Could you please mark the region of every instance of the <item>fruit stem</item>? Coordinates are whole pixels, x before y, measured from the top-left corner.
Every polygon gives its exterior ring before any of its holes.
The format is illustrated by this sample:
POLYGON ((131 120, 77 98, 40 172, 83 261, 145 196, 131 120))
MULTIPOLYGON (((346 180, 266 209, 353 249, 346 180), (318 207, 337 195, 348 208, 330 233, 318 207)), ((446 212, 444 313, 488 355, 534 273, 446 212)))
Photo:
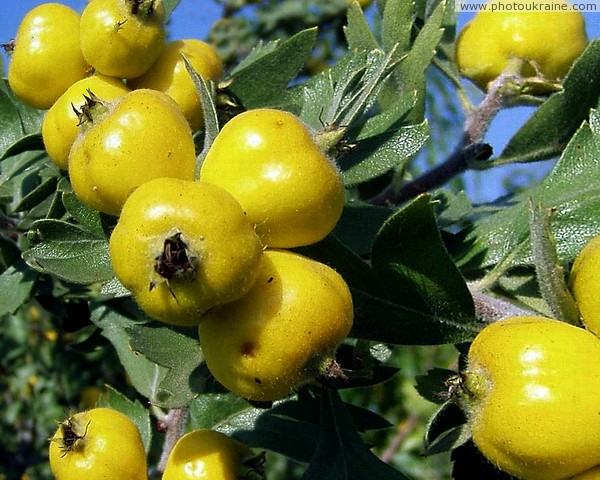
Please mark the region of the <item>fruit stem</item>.
POLYGON ((162 473, 165 468, 170 454, 177 441, 182 437, 184 433, 189 412, 188 408, 171 409, 166 415, 159 419, 165 427, 165 438, 161 455, 159 462, 157 466, 157 470, 162 473))
POLYGON ((493 296, 480 288, 477 284, 471 283, 468 286, 474 302, 475 310, 475 316, 477 320, 483 323, 492 323, 507 318, 518 316, 537 316, 539 313, 518 306, 504 299, 493 296))

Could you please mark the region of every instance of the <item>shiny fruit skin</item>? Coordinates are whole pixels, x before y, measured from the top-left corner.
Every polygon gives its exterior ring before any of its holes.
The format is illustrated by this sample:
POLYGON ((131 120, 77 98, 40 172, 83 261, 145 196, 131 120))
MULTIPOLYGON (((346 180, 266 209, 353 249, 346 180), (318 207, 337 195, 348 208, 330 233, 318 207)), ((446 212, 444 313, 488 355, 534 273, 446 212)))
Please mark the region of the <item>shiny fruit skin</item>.
POLYGON ((42 126, 42 137, 48 155, 57 166, 63 170, 68 170, 68 158, 71 147, 79 132, 79 120, 75 109, 79 110, 85 102, 84 95, 89 95, 88 90, 100 98, 107 100, 113 100, 124 95, 130 91, 124 83, 117 79, 99 74, 79 80, 69 87, 56 101, 45 115, 42 126))
POLYGON ((200 176, 203 180, 217 184, 229 191, 236 197, 254 224, 264 244, 271 248, 290 248, 315 243, 330 233, 335 226, 342 212, 344 200, 344 188, 339 171, 314 142, 309 131, 297 117, 288 112, 271 109, 256 109, 237 115, 224 126, 211 147, 203 163, 200 176))
POLYGON ((199 130, 203 122, 203 114, 199 96, 191 77, 186 68, 182 55, 186 57, 196 72, 206 80, 211 80, 215 81, 221 78, 223 74, 223 65, 215 51, 209 44, 196 39, 183 39, 169 42, 153 65, 143 75, 128 82, 130 88, 148 88, 163 91, 176 101, 190 124, 192 131, 199 130))
POLYGON ((57 3, 45 3, 34 8, 27 13, 20 24, 15 41, 15 45, 8 68, 8 82, 13 92, 26 103, 38 109, 48 109, 72 84, 86 76, 89 69, 79 46, 79 14, 65 5, 57 3))
POLYGON ((469 394, 464 395, 463 400, 474 442, 482 453, 501 470, 524 480, 561 480, 588 470, 600 463, 600 418, 598 407, 600 392, 600 341, 588 331, 562 322, 541 317, 514 317, 487 325, 476 337, 469 350, 467 367, 464 376, 464 386, 469 394))
POLYGON ((349 333, 353 320, 353 309, 350 291, 341 276, 326 265, 289 251, 268 250, 264 252, 259 275, 254 287, 238 301, 210 311, 199 326, 200 343, 207 366, 217 380, 229 390, 245 398, 258 401, 273 401, 291 394, 298 387, 314 379, 323 362, 331 358, 337 347, 349 333))
MULTIPOLYGON (((529 12, 513 11, 479 12, 464 28, 457 39, 456 50, 456 58, 460 72, 485 91, 488 84, 502 73, 511 57, 521 58, 526 61, 521 73, 525 76, 534 76, 536 73, 530 62, 535 62, 545 77, 550 80, 559 79, 565 76, 573 62, 582 52, 587 44, 584 19, 580 12, 551 11, 547 12, 529 12)), ((509 1, 502 0, 494 0, 487 5, 502 3, 524 5, 528 0, 509 1)), ((557 4, 555 0, 542 0, 536 5, 557 4)), ((567 3, 561 0, 557 3, 567 3)))
POLYGON ((86 60, 99 72, 105 75, 126 79, 138 77, 148 70, 160 54, 166 42, 166 34, 164 26, 165 16, 164 8, 161 0, 146 0, 139 6, 139 10, 134 14, 134 0, 95 0, 88 3, 81 15, 80 34, 81 49, 86 60))
POLYGON ((186 434, 178 440, 170 454, 161 480, 192 480, 196 479, 213 480, 236 480, 240 479, 239 473, 243 470, 242 465, 245 458, 251 457, 252 453, 249 448, 224 434, 216 431, 206 430, 196 430, 186 434))
POLYGON ((75 414, 62 424, 50 440, 49 449, 50 468, 57 480, 147 480, 146 456, 140 432, 130 418, 118 411, 107 408, 97 408, 75 414), (71 426, 76 437, 67 434, 67 445, 63 441, 66 426, 71 426))
POLYGON ((218 305, 238 299, 251 288, 258 275, 258 268, 263 250, 259 239, 238 203, 229 193, 217 186, 203 182, 186 181, 170 178, 154 179, 142 185, 127 200, 117 224, 111 235, 109 244, 111 261, 117 277, 133 294, 139 306, 152 318, 174 325, 197 325, 206 311, 218 305), (181 274, 167 280, 156 271, 156 261, 165 250, 165 241, 179 232, 181 239, 187 245, 187 255, 195 271, 181 268, 181 274))
POLYGON ((580 312, 583 322, 587 329, 597 336, 600 336, 600 235, 590 240, 584 247, 576 258, 570 273, 570 287, 580 312))
POLYGON ((164 93, 146 89, 132 91, 112 103, 107 104, 107 112, 98 119, 84 124, 70 151, 68 168, 73 189, 80 200, 92 208, 111 215, 118 215, 128 195, 143 183, 154 178, 171 177, 193 181, 195 169, 195 148, 190 128, 185 118, 173 100, 164 93))

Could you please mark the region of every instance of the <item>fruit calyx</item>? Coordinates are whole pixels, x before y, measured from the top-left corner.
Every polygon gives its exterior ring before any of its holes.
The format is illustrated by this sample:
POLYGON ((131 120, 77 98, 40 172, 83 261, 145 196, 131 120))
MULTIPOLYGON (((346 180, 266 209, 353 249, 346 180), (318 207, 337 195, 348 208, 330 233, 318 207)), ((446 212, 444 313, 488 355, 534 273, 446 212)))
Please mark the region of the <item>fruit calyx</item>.
POLYGON ((1 48, 9 55, 11 55, 14 51, 16 43, 16 40, 13 38, 6 43, 0 45, 1 48))
POLYGON ((72 451, 82 451, 85 446, 85 440, 90 422, 84 425, 81 420, 75 417, 70 417, 63 422, 59 422, 59 426, 61 430, 61 436, 50 440, 59 442, 59 449, 63 452, 61 456, 62 458, 72 451))
MULTIPOLYGON (((174 279, 178 281, 191 282, 194 278, 197 271, 199 261, 197 256, 190 251, 188 245, 182 237, 182 233, 178 231, 164 239, 162 252, 154 258, 154 271, 166 282, 173 297, 176 298, 170 286, 169 282, 174 279)), ((157 285, 153 280, 150 284, 150 291, 157 285)))
POLYGON ((86 91, 88 95, 84 94, 83 96, 85 100, 84 104, 78 109, 72 104, 72 108, 78 119, 78 126, 81 126, 85 124, 91 124, 96 123, 106 115, 109 109, 108 103, 102 100, 98 97, 88 88, 86 91))
POLYGON ((153 15, 154 13, 162 4, 161 0, 128 0, 128 2, 131 6, 131 14, 141 17, 143 20, 153 15))

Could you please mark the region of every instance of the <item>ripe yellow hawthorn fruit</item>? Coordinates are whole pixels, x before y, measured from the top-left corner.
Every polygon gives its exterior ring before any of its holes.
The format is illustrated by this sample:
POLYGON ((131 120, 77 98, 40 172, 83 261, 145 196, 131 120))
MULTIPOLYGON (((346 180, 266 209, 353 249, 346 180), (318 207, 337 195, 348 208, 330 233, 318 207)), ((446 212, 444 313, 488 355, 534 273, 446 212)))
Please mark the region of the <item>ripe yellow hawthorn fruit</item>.
POLYGON ((600 464, 600 419, 598 401, 600 394, 600 340, 588 331, 560 321, 539 317, 513 317, 486 326, 477 336, 470 347, 464 378, 462 399, 475 445, 498 468, 518 478, 526 480, 561 480, 582 473, 600 464))
POLYGON ((266 250, 263 255, 258 277, 253 288, 239 300, 208 312, 199 327, 200 342, 207 366, 216 379, 229 390, 245 398, 260 401, 273 401, 291 394, 298 387, 314 379, 324 364, 331 360, 337 347, 349 333, 353 320, 353 308, 351 294, 343 278, 329 266, 290 251, 266 250))
POLYGON ((136 189, 125 203, 118 222, 110 237, 109 248, 112 265, 117 277, 132 293, 139 306, 152 318, 174 325, 197 325, 206 311, 218 305, 236 300, 249 291, 257 278, 259 265, 263 250, 259 239, 237 201, 222 188, 205 182, 186 181, 170 178, 160 178, 145 183, 136 189))
POLYGON ((82 53, 79 43, 79 14, 67 6, 57 3, 45 3, 30 10, 25 16, 19 26, 8 68, 8 82, 13 92, 26 103, 36 108, 47 109, 74 83, 87 75, 89 68, 82 53))
POLYGON ((118 215, 129 194, 145 182, 155 178, 170 177, 193 181, 195 170, 195 146, 189 125, 174 100, 162 92, 146 89, 132 91, 112 102, 100 101, 91 107, 89 120, 83 123, 70 151, 68 168, 74 192, 81 201, 92 208, 111 215, 118 215))
POLYGON ((223 65, 216 52, 209 44, 197 39, 185 39, 168 42, 161 54, 148 71, 141 76, 129 81, 128 85, 132 88, 148 88, 163 91, 176 101, 190 124, 192 131, 197 131, 202 125, 204 119, 199 96, 191 77, 187 70, 182 55, 186 57, 196 72, 206 80, 211 80, 215 81, 221 78, 223 74, 223 65))
MULTIPOLYGON (((531 4, 528 0, 492 0, 488 5, 487 10, 478 12, 460 33, 456 45, 456 58, 460 72, 483 90, 487 90, 487 85, 504 71, 510 58, 515 57, 525 61, 521 74, 526 77, 537 75, 534 63, 548 80, 555 80, 564 77, 574 61, 583 51, 587 43, 583 14, 575 11, 521 11, 516 7, 531 4)), ((540 0, 535 4, 542 9, 546 6, 561 4, 570 5, 566 0, 540 0)))
POLYGON ((107 408, 96 408, 75 414, 60 424, 49 445, 49 457, 51 470, 57 480, 147 480, 146 456, 140 432, 130 418, 115 410, 107 408))
POLYGON ((105 75, 128 79, 142 75, 154 62, 160 54, 166 42, 166 34, 164 25, 165 13, 162 0, 95 0, 88 3, 81 14, 80 31, 80 43, 85 60, 99 72, 105 75))
POLYGON ((577 304, 584 324, 588 330, 600 337, 600 236, 597 236, 588 242, 577 256, 571 270, 569 280, 572 293, 577 304))
POLYGON ((97 74, 78 81, 69 87, 56 101, 45 115, 42 126, 42 136, 47 153, 53 162, 60 168, 64 170, 68 170, 68 159, 70 150, 79 132, 79 120, 76 110, 80 110, 86 102, 85 96, 91 93, 105 100, 113 100, 126 94, 130 90, 121 80, 97 74))
POLYGON ((569 478, 569 479, 566 480, 600 480, 600 466, 593 468, 582 473, 569 478))
POLYGON ((217 184, 232 193, 243 207, 265 245, 271 248, 289 248, 311 244, 321 240, 333 230, 342 212, 344 200, 344 189, 340 172, 314 142, 310 132, 300 119, 288 112, 267 108, 248 111, 238 115, 228 122, 219 133, 202 164, 200 176, 202 180, 217 184))
POLYGON ((161 480, 192 480, 196 479, 213 480, 236 480, 248 478, 258 479, 262 477, 262 457, 256 457, 248 447, 220 432, 202 429, 187 433, 177 441, 169 457, 161 480), (250 477, 251 472, 255 476, 250 477))

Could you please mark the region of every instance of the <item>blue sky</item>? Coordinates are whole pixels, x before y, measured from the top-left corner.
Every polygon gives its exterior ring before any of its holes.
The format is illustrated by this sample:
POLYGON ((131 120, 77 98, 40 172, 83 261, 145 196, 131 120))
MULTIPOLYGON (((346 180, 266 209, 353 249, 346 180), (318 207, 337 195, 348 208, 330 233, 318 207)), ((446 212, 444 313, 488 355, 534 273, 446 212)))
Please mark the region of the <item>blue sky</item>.
MULTIPOLYGON (((169 33, 172 38, 206 38, 211 24, 220 17, 221 7, 212 1, 204 0, 182 0, 172 15, 169 25, 169 33)), ((524 170, 522 166, 513 167, 509 166, 494 170, 496 174, 473 172, 469 172, 464 176, 467 189, 471 195, 478 201, 485 201, 492 200, 502 191, 501 178, 506 175, 517 175, 524 170), (485 181, 479 181, 481 175, 485 175, 485 181)), ((520 125, 524 123, 533 110, 529 108, 507 109, 500 113, 491 126, 489 135, 486 140, 493 146, 496 152, 500 152, 520 125)), ((14 37, 19 23, 28 10, 44 2, 39 0, 1 0, 3 5, 0 9, 0 43, 4 43, 14 37)), ((589 38, 600 38, 600 13, 587 13, 586 19, 589 38)), ((66 4, 80 12, 87 2, 83 0, 64 0, 60 3, 66 4)), ((541 175, 547 171, 549 167, 548 163, 529 165, 530 170, 541 175)), ((459 28, 471 18, 473 14, 462 12, 459 16, 459 28)), ((591 0, 599 4, 600 0, 591 0)))

